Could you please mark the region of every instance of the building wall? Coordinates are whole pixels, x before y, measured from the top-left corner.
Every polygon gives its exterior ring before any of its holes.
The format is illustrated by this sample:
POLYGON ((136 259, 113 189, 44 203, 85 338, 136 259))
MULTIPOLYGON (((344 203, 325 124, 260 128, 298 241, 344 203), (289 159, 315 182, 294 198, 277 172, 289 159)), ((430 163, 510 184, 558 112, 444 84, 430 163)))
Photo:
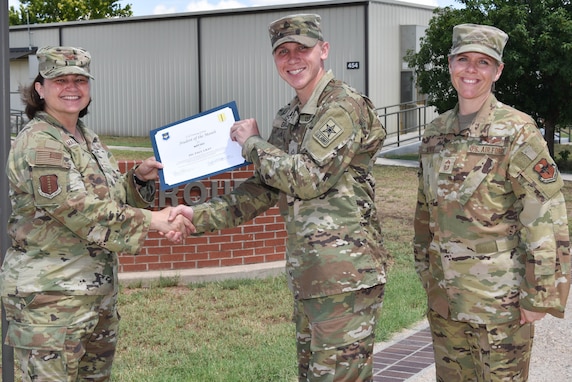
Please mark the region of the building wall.
POLYGON ((268 136, 275 112, 293 98, 295 93, 277 74, 271 54, 271 47, 267 27, 272 21, 292 13, 300 12, 321 14, 324 37, 330 44, 330 55, 325 64, 327 69, 332 69, 335 75, 365 92, 365 69, 346 71, 345 66, 348 60, 359 60, 364 65, 363 57, 365 36, 363 4, 353 5, 332 7, 328 6, 309 8, 287 9, 231 15, 201 19, 201 51, 200 58, 202 93, 202 108, 206 110, 232 100, 236 100, 241 118, 256 118, 263 135, 268 136))
MULTIPOLYGON (((372 2, 369 9, 369 59, 370 65, 369 77, 370 89, 369 96, 378 108, 401 104, 401 74, 403 67, 403 58, 400 35, 402 26, 407 25, 427 27, 432 16, 432 11, 427 8, 405 3, 394 3, 372 2)), ((403 129, 403 121, 395 114, 384 121, 389 136, 397 133, 397 129, 403 129)), ((397 108, 389 108, 388 112, 393 113, 401 109, 397 108)), ((432 113, 431 119, 438 114, 432 113)))
MULTIPOLYGON (((288 102, 295 93, 277 74, 273 63, 267 29, 268 24, 279 17, 294 13, 317 13, 321 15, 324 37, 331 44, 329 57, 324 65, 338 77, 369 96, 377 107, 399 103, 401 63, 399 25, 427 25, 432 14, 431 8, 392 1, 350 1, 321 2, 287 6, 240 9, 229 12, 212 12, 126 19, 38 25, 30 28, 14 27, 10 29, 10 47, 57 45, 81 46, 89 50, 93 57, 92 106, 84 121, 100 135, 145 136, 151 130, 234 100, 237 104, 241 118, 255 117, 264 137, 270 133, 272 119, 277 109, 288 102), (348 68, 348 63, 359 63, 359 69, 348 68)), ((182 244, 173 244, 152 231, 138 256, 120 254, 120 272, 175 270, 284 261, 286 235, 282 219, 275 207, 243 226, 188 239, 182 244)), ((213 184, 224 190, 229 183, 232 187, 252 175, 253 168, 248 167, 202 180, 212 198, 213 184)), ((34 56, 30 56, 31 70, 20 63, 11 63, 11 91, 16 91, 18 82, 35 77, 34 56)), ((177 192, 177 203, 185 203, 185 188, 177 192)), ((121 163, 121 170, 126 171, 134 165, 134 161, 121 163)), ((159 197, 155 209, 162 202, 159 197)))
MULTIPOLYGON (((260 263, 266 263, 285 260, 285 251, 286 233, 283 220, 275 206, 251 221, 239 227, 187 238, 183 243, 174 244, 164 238, 156 232, 150 232, 140 253, 136 255, 119 254, 120 272, 162 271, 245 265, 260 263)), ((212 196, 213 189, 212 182, 219 184, 217 188, 224 189, 223 182, 230 182, 232 187, 253 175, 253 167, 251 165, 229 173, 220 174, 201 181, 212 196)), ((120 170, 124 173, 136 165, 137 161, 120 161, 120 170)), ((177 190, 178 204, 185 204, 184 187, 177 190)), ((160 201, 158 196, 152 209, 157 209, 160 201)), ((199 196, 191 190, 191 198, 199 196)))
POLYGON ((392 0, 376 1, 349 0, 345 1, 328 1, 291 5, 245 8, 231 10, 103 20, 10 27, 10 47, 57 45, 81 46, 89 50, 93 55, 92 71, 96 79, 92 83, 93 103, 84 121, 101 135, 147 136, 149 131, 231 101, 236 100, 241 118, 256 118, 263 136, 269 136, 275 111, 293 97, 294 93, 276 72, 271 54, 267 28, 271 21, 288 14, 305 12, 321 14, 324 37, 331 44, 329 57, 325 64, 337 77, 370 96, 376 106, 399 103, 399 24, 427 24, 432 14, 431 8, 392 0), (349 62, 359 63, 359 69, 347 69, 349 62))

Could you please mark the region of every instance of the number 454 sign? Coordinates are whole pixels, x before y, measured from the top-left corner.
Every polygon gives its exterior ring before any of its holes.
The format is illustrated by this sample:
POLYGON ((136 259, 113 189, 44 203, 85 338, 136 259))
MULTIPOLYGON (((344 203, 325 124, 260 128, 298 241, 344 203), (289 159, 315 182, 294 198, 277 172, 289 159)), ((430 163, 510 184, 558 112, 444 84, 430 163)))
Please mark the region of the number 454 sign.
POLYGON ((350 70, 355 69, 359 69, 359 62, 357 61, 350 61, 352 62, 347 62, 346 67, 346 68, 350 70))

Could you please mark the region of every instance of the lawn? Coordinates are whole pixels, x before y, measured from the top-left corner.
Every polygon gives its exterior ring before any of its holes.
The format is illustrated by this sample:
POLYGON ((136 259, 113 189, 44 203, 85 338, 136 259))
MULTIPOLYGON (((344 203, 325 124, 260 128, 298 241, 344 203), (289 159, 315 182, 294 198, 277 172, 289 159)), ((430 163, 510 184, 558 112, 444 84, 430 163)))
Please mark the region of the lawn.
MULTIPOLYGON (((164 280, 149 288, 123 288, 120 297, 122 324, 120 344, 114 370, 114 381, 173 381, 275 382, 296 380, 296 369, 294 327, 290 320, 292 304, 285 277, 281 276, 258 280, 236 280, 169 287, 169 284, 176 284, 178 280, 164 280)), ((411 247, 413 214, 416 191, 416 169, 377 166, 375 170, 378 181, 378 203, 385 233, 386 245, 392 255, 385 301, 376 335, 379 341, 389 339, 392 334, 421 321, 425 310, 425 297, 413 268, 411 247)))
MULTIPOLYGON (((260 280, 234 280, 178 286, 178 279, 161 279, 149 288, 121 287, 119 307, 122 318, 119 344, 113 371, 113 380, 119 382, 250 382, 284 382, 296 380, 294 327, 290 320, 292 303, 284 275, 260 280)), ((387 340, 395 333, 420 321, 425 311, 425 297, 414 270, 412 259, 413 218, 417 184, 417 170, 413 168, 386 166, 375 166, 377 182, 377 202, 384 230, 385 244, 391 255, 385 301, 376 335, 378 341, 387 340)), ((564 191, 568 207, 568 218, 572 222, 572 182, 566 182, 564 191)), ((108 141, 102 138, 109 146, 119 145, 108 141)))

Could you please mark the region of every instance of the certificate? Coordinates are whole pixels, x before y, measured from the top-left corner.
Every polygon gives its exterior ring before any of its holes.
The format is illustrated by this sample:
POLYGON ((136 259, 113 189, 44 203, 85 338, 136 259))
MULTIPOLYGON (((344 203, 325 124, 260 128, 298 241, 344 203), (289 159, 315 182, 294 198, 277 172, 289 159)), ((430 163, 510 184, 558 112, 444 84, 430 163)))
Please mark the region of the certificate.
POLYGON ((230 129, 235 121, 239 119, 236 104, 233 100, 229 103, 151 131, 150 136, 156 159, 163 164, 163 168, 159 172, 161 189, 171 189, 177 186, 227 171, 249 164, 241 155, 241 146, 230 139, 230 129))

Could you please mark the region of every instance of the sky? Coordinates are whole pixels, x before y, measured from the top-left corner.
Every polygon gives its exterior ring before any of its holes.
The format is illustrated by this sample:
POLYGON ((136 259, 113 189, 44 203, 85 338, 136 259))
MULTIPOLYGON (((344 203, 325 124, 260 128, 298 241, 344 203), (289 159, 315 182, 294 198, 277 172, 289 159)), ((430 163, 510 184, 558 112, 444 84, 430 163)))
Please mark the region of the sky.
MULTIPOLYGON (((123 5, 132 4, 133 16, 140 16, 166 14, 170 13, 191 12, 219 9, 224 9, 237 8, 251 6, 263 6, 281 4, 300 3, 300 0, 123 0, 118 2, 123 5)), ((460 5, 454 0, 401 0, 401 1, 426 5, 439 6, 443 7, 448 6, 454 6, 458 7, 460 5)), ((18 0, 9 0, 9 6, 14 6, 17 10, 20 4, 18 0)), ((315 0, 306 0, 310 2, 315 0)))
MULTIPOLYGON (((281 4, 300 3, 300 0, 131 0, 122 0, 120 4, 131 4, 134 16, 154 15, 171 13, 203 11, 217 9, 225 9, 252 6, 263 6, 281 4)), ((453 0, 400 0, 402 1, 426 5, 439 6, 443 7, 448 6, 458 6, 459 4, 453 0)), ((310 2, 314 0, 307 0, 310 2)))

